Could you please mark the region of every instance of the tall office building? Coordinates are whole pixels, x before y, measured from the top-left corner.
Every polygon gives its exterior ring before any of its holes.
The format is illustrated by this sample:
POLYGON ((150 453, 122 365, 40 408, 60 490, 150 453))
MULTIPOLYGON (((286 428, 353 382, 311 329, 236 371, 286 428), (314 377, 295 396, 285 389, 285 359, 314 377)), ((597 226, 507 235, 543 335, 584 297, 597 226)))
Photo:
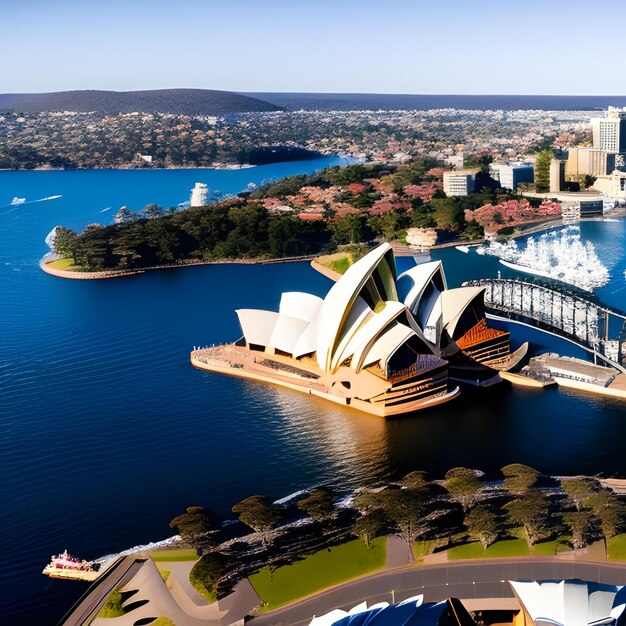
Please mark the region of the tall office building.
POLYGON ((507 189, 516 190, 519 183, 529 182, 533 182, 534 178, 534 164, 526 162, 516 161, 515 162, 497 163, 490 164, 489 169, 489 173, 493 179, 500 182, 500 186, 507 189))
POLYGON ((448 171, 443 173, 443 191, 448 196, 466 196, 475 192, 475 178, 478 170, 457 170, 455 171, 448 171))
POLYGON ((598 150, 616 153, 626 153, 626 108, 609 107, 608 111, 605 112, 605 116, 600 118, 592 118, 591 123, 593 134, 593 147, 598 150))

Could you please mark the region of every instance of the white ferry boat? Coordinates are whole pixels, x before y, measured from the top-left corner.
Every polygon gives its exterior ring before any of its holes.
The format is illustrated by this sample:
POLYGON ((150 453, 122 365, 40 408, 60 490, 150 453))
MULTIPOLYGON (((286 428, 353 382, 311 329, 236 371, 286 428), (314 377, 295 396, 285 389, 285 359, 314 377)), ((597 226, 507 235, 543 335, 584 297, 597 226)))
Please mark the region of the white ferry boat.
POLYGON ((53 555, 49 564, 43 569, 42 573, 53 578, 69 579, 91 581, 95 580, 100 574, 93 562, 89 561, 81 560, 71 555, 65 549, 64 552, 58 555, 53 555))

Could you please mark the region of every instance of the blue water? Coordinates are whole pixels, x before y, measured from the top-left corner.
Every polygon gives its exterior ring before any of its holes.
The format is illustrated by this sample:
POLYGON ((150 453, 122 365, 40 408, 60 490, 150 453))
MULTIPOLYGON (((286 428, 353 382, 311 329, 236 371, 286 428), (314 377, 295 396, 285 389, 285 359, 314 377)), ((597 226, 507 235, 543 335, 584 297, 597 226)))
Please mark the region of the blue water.
MULTIPOLYGON (((0 208, 16 196, 30 200, 61 194, 61 199, 0 209, 0 412, 2 491, 0 514, 0 584, 2 624, 53 624, 83 590, 82 584, 50 580, 39 573, 51 554, 66 547, 83 558, 92 558, 171 535, 167 522, 189 504, 203 504, 226 516, 231 505, 248 494, 263 493, 277 497, 322 482, 345 488, 398 475, 414 469, 427 469, 436 478, 453 465, 475 466, 492 473, 510 461, 524 462, 551 473, 599 472, 626 475, 623 441, 626 436, 626 407, 620 402, 556 390, 541 392, 502 388, 402 420, 383 421, 292 392, 194 370, 187 361, 193 345, 231 340, 240 335, 233 309, 243 307, 276 308, 281 291, 303 289, 323 296, 330 283, 304 263, 262 266, 206 266, 162 271, 108 281, 67 281, 46 275, 37 268, 45 236, 57 223, 79 226, 102 219, 124 204, 135 210, 152 201, 168 206, 185 200, 193 183, 202 181, 225 192, 236 192, 251 182, 311 170, 334 161, 329 159, 235 171, 128 171, 0 173, 0 208)), ((625 309, 626 222, 583 224, 583 235, 596 242, 601 257, 611 266, 613 281, 597 293, 608 304, 625 309)), ((500 267, 495 259, 447 249, 432 256, 443 259, 451 286, 477 276, 495 276, 500 267)), ((575 353, 571 346, 517 328, 515 340, 535 339, 545 347, 575 353)))

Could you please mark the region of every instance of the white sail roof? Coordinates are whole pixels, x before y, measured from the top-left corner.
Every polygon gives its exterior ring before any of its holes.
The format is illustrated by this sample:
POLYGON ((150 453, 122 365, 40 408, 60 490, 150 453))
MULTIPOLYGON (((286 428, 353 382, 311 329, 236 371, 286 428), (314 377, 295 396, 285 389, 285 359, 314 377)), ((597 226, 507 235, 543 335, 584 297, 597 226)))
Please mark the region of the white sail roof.
POLYGON ((236 311, 245 338, 248 343, 266 346, 270 345, 272 335, 279 313, 256 309, 240 309, 236 311))
POLYGON ((284 292, 281 297, 279 308, 279 313, 281 314, 311 322, 318 314, 323 303, 323 299, 317 296, 303 292, 284 292))
POLYGON ((308 321, 286 315, 279 313, 268 345, 287 353, 292 354, 299 339, 309 325, 308 321))
POLYGON ((318 339, 317 358, 320 368, 326 371, 330 371, 332 358, 338 338, 344 323, 348 317, 360 291, 371 276, 377 266, 391 249, 390 245, 386 243, 374 249, 350 267, 338 282, 333 285, 328 293, 320 310, 319 333, 318 339))
POLYGON ((484 291, 485 287, 462 287, 444 291, 441 295, 442 310, 443 316, 443 326, 447 331, 451 338, 454 334, 455 328, 462 314, 472 301, 484 291))
POLYGON ((398 285, 402 299, 405 305, 412 310, 418 303, 424 291, 437 272, 440 273, 444 288, 446 287, 445 277, 441 261, 434 261, 417 265, 402 273, 398 278, 398 285))
POLYGON ((624 611, 624 605, 614 607, 616 596, 621 587, 573 580, 556 582, 516 582, 510 581, 510 585, 528 613, 533 620, 550 620, 556 624, 564 626, 586 626, 594 622, 619 617, 624 611))
POLYGON ((382 331, 397 317, 403 313, 406 309, 402 303, 396 302, 388 302, 383 310, 377 314, 373 315, 362 325, 349 343, 344 351, 341 355, 341 361, 352 356, 351 368, 358 372, 362 368, 365 355, 372 346, 382 331))
POLYGON ((381 362, 381 369, 385 370, 388 361, 400 346, 407 341, 410 337, 415 335, 415 331, 403 324, 397 323, 379 337, 367 353, 363 361, 363 368, 379 361, 381 362))

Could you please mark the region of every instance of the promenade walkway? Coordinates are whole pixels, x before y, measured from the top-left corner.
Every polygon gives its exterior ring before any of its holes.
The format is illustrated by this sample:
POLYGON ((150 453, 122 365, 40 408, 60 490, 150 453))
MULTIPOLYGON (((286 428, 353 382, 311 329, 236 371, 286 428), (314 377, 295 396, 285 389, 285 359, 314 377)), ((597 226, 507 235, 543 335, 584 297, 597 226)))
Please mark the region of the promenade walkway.
POLYGON ((436 565, 413 565, 391 570, 385 570, 332 588, 288 606, 254 617, 251 622, 252 626, 299 626, 308 624, 315 615, 322 615, 334 608, 348 609, 365 600, 370 604, 384 601, 397 603, 411 596, 424 593, 425 601, 439 601, 452 596, 469 601, 467 605, 476 606, 475 599, 490 599, 490 602, 481 601, 480 606, 488 608, 489 603, 494 607, 513 606, 514 598, 507 580, 556 580, 577 578, 589 581, 611 584, 626 584, 626 565, 622 564, 569 561, 554 557, 548 558, 523 557, 512 559, 484 559, 436 565))

